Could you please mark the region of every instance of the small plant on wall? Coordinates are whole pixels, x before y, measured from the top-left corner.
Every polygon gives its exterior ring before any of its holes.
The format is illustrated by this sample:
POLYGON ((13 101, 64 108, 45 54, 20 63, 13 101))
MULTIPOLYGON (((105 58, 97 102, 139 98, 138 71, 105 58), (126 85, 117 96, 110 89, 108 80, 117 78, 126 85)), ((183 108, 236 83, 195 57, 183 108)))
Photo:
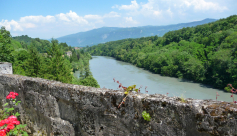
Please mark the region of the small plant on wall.
MULTIPOLYGON (((227 88, 231 88, 230 91, 232 93, 231 98, 233 98, 233 103, 237 103, 237 101, 234 101, 234 93, 237 93, 237 89, 236 89, 231 85, 233 84, 229 84, 228 83, 227 88)), ((226 89, 226 88, 225 87, 225 89, 226 89)))
MULTIPOLYGON (((143 87, 141 85, 140 88, 136 88, 136 85, 134 85, 127 87, 125 87, 121 84, 123 83, 119 83, 121 82, 115 80, 115 78, 113 78, 114 82, 117 82, 119 85, 118 89, 119 88, 121 90, 123 90, 125 95, 126 95, 123 99, 121 103, 119 104, 118 108, 122 105, 120 104, 124 104, 124 102, 125 102, 128 95, 133 92, 137 92, 137 93, 141 91, 139 90, 143 87)), ((145 91, 148 93, 147 89, 146 91, 147 86, 146 86, 145 91)))
POLYGON ((144 112, 143 110, 142 115, 144 119, 144 120, 149 121, 150 121, 151 117, 150 118, 150 114, 145 111, 144 112))
MULTIPOLYGON (((136 88, 136 85, 133 85, 128 87, 124 87, 120 82, 115 80, 115 78, 113 78, 114 82, 117 82, 119 85, 118 89, 119 88, 121 90, 123 90, 125 95, 126 95, 123 99, 121 103, 119 104, 118 108, 120 108, 121 104, 125 104, 123 103, 125 102, 128 95, 133 92, 139 93, 141 88, 143 87, 141 85, 140 88, 136 88)), ((144 112, 143 110, 142 115, 144 119, 144 120, 149 121, 150 121, 151 117, 150 114, 145 111, 144 112)), ((148 93, 147 89, 147 85, 145 88, 145 92, 148 93)))

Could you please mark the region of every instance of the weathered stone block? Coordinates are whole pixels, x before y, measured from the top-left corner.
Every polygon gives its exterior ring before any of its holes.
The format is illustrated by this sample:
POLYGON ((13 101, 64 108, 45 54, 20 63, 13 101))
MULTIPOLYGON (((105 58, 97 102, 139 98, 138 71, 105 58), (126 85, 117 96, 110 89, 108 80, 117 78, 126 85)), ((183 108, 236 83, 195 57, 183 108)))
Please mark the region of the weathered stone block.
POLYGON ((12 68, 12 64, 7 62, 0 62, 0 74, 13 74, 12 68))

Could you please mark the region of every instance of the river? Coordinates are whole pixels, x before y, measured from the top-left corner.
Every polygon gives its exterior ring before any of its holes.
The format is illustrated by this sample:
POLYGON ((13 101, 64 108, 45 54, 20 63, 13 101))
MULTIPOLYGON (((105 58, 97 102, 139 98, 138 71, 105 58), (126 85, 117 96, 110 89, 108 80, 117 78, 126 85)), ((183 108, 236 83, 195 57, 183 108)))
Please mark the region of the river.
MULTIPOLYGON (((204 99, 211 99, 216 100, 216 91, 220 95, 217 100, 221 101, 225 101, 232 102, 232 98, 230 97, 231 93, 224 92, 223 90, 219 90, 199 83, 193 83, 189 81, 185 81, 177 78, 169 77, 162 76, 158 74, 154 74, 141 68, 139 68, 131 64, 125 62, 119 61, 111 57, 99 56, 93 56, 90 62, 90 69, 94 77, 98 82, 101 88, 105 87, 105 88, 118 90, 119 84, 114 82, 113 79, 114 78, 120 82, 123 86, 127 87, 135 84, 138 87, 143 86, 141 89, 141 93, 145 93, 145 85, 147 88, 148 94, 167 94, 172 97, 176 96, 180 97, 182 94, 185 98, 204 99)), ((78 71, 74 74, 78 76, 78 71)))

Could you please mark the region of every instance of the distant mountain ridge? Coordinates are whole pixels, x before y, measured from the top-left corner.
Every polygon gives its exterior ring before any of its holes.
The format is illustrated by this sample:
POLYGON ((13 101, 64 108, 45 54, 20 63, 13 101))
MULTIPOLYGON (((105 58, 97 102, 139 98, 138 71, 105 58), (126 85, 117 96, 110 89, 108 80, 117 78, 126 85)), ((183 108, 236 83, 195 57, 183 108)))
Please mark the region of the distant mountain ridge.
POLYGON ((119 40, 129 38, 136 38, 152 36, 156 35, 161 36, 162 36, 167 32, 184 28, 185 27, 191 27, 208 23, 216 21, 216 19, 212 19, 208 18, 201 21, 195 21, 193 22, 176 24, 164 26, 152 26, 132 27, 128 28, 110 27, 104 27, 84 32, 80 32, 78 33, 56 38, 59 42, 65 42, 69 45, 73 46, 74 47, 82 47, 96 45, 96 44, 119 40))

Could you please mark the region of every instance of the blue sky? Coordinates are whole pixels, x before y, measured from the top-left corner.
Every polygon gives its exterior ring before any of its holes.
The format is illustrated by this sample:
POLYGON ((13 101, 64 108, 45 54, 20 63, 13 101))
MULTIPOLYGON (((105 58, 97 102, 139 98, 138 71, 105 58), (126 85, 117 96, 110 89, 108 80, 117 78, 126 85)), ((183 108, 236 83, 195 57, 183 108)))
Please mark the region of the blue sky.
POLYGON ((202 20, 206 18, 212 18, 216 19, 225 18, 231 15, 237 15, 237 0, 105 0, 101 1, 97 0, 43 0, 0 0, 1 5, 0 12, 0 26, 5 26, 7 30, 9 30, 13 36, 27 35, 34 38, 38 37, 44 39, 56 38, 70 34, 86 31, 102 27, 131 27, 151 25, 156 26, 190 22, 202 20))

